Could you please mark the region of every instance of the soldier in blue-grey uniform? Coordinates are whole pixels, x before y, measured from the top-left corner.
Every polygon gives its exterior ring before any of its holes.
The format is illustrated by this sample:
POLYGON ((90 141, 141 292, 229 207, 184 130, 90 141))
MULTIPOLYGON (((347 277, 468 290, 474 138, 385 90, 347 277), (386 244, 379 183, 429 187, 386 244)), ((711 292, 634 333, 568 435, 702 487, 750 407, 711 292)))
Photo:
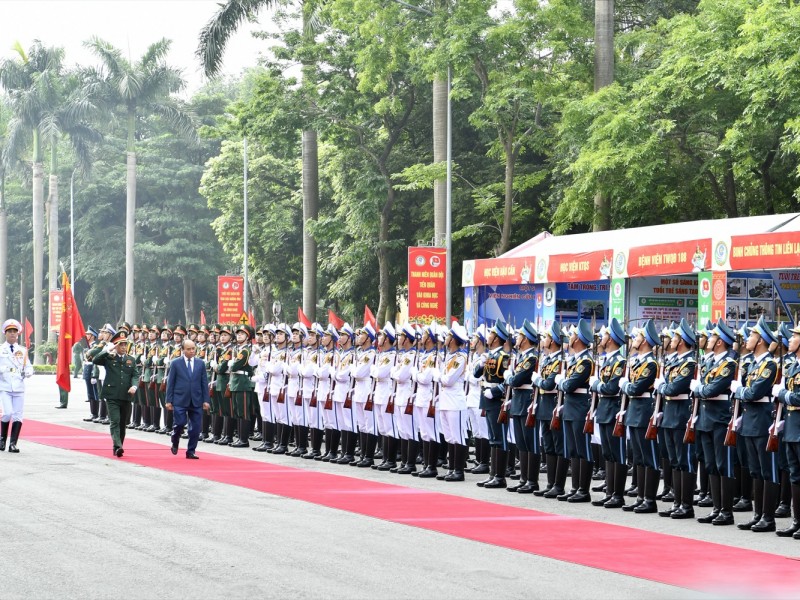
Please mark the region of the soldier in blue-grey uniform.
MULTIPOLYGON (((791 491, 789 477, 789 471, 786 454, 783 445, 783 430, 778 431, 779 449, 777 453, 777 459, 779 471, 779 481, 780 487, 779 504, 775 512, 775 518, 785 518, 791 516, 791 491)), ((783 373, 787 372, 796 359, 796 356, 788 350, 789 346, 789 341, 792 336, 789 324, 783 322, 776 331, 776 335, 780 340, 781 346, 778 352, 783 358, 782 369, 783 373)))
POLYGON ((572 475, 572 489, 559 496, 557 500, 573 502, 591 502, 590 489, 592 473, 592 463, 591 436, 583 432, 589 407, 589 381, 594 372, 594 364, 590 349, 594 341, 594 333, 589 323, 584 319, 580 319, 577 326, 572 329, 569 341, 569 346, 572 353, 567 362, 565 374, 556 376, 556 382, 559 390, 564 393, 564 404, 562 418, 562 432, 565 443, 565 458, 570 458, 572 475))
POLYGON ((509 487, 507 490, 524 494, 539 490, 538 482, 540 469, 540 447, 537 428, 533 427, 526 427, 527 416, 531 406, 533 393, 532 376, 538 365, 538 357, 539 335, 534 325, 526 319, 517 333, 516 346, 520 354, 513 371, 505 379, 505 386, 511 387, 512 391, 510 414, 513 420, 515 441, 520 455, 520 479, 517 485, 509 487))
POLYGON ((697 445, 703 448, 702 454, 706 472, 709 476, 711 496, 714 508, 708 515, 698 518, 699 523, 710 523, 720 526, 733 524, 733 496, 736 483, 734 477, 735 449, 724 445, 731 410, 730 395, 730 385, 736 375, 737 364, 731 348, 735 340, 735 334, 721 319, 708 333, 706 345, 708 360, 703 361, 699 378, 691 384, 698 405, 698 419, 695 425, 697 445))
POLYGON ((490 472, 487 479, 477 482, 478 487, 507 488, 505 476, 508 460, 507 426, 498 422, 505 391, 501 386, 505 372, 510 364, 509 331, 503 322, 497 321, 488 335, 488 351, 484 356, 486 361, 477 365, 473 372, 474 377, 481 378, 483 390, 480 401, 480 408, 485 411, 490 447, 490 472))
POLYGON ((623 347, 626 346, 627 337, 622 327, 616 318, 612 318, 608 327, 604 329, 599 345, 604 352, 602 362, 598 367, 598 375, 591 377, 590 389, 599 395, 594 417, 595 422, 598 426, 601 443, 602 454, 605 460, 606 483, 605 488, 605 497, 592 502, 593 505, 609 508, 619 508, 624 506, 624 492, 627 475, 626 452, 626 436, 614 437, 613 432, 617 415, 621 408, 621 399, 619 385, 621 378, 625 375, 626 365, 626 357, 623 353, 623 347))
POLYGON ((769 351, 769 345, 778 341, 762 316, 752 329, 745 347, 755 355, 744 384, 732 383, 731 390, 742 403, 742 425, 740 435, 745 441, 750 474, 753 479, 753 496, 754 514, 752 520, 737 525, 738 529, 760 532, 775 531, 774 513, 779 492, 779 483, 777 462, 774 453, 766 452, 766 446, 772 421, 772 396, 773 386, 780 381, 780 371, 778 363, 769 351))
POLYGON ((93 422, 99 418, 99 411, 100 405, 97 381, 99 374, 99 368, 86 358, 88 351, 97 343, 98 333, 94 327, 90 326, 86 330, 85 335, 87 342, 87 349, 83 354, 84 361, 82 374, 87 390, 87 396, 90 407, 90 416, 82 420, 87 422, 93 422))
POLYGON ((781 537, 790 537, 800 540, 800 362, 797 358, 800 353, 800 324, 796 324, 790 331, 791 335, 788 348, 794 359, 785 374, 783 386, 778 390, 777 400, 783 404, 784 416, 783 443, 788 465, 791 488, 792 522, 787 528, 776 531, 777 535, 781 537))
POLYGON ((660 516, 668 516, 675 519, 694 518, 693 500, 696 481, 696 463, 694 444, 683 444, 687 423, 692 415, 692 403, 690 399, 690 385, 696 375, 697 359, 695 351, 696 345, 696 336, 686 319, 682 319, 674 330, 676 354, 664 379, 655 381, 655 387, 663 400, 660 428, 664 433, 665 444, 672 473, 673 505, 659 512, 660 516))
POLYGON ((657 375, 657 364, 652 351, 660 345, 660 340, 652 319, 647 321, 642 329, 637 330, 631 346, 638 354, 636 366, 631 368, 629 375, 621 381, 620 388, 629 398, 629 405, 626 411, 625 422, 629 430, 634 468, 637 469, 638 496, 634 504, 624 506, 622 510, 640 513, 648 513, 657 512, 656 497, 660 476, 657 443, 653 440, 645 440, 648 423, 654 412, 653 385, 657 375))
POLYGON ((555 498, 563 494, 569 464, 564 455, 564 438, 560 431, 553 432, 550 428, 550 422, 557 404, 556 378, 561 372, 565 364, 563 344, 564 334, 558 322, 553 321, 546 329, 541 337, 541 354, 539 371, 533 374, 532 382, 539 390, 535 414, 542 446, 545 454, 547 477, 547 487, 543 490, 535 491, 534 495, 550 498, 555 498))

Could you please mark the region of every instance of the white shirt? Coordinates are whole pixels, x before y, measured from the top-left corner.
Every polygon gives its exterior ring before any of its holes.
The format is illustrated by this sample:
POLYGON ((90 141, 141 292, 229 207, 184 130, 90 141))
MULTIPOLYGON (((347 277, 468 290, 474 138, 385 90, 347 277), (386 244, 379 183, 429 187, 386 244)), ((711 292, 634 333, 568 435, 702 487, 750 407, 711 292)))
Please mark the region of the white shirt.
POLYGON ((24 378, 29 377, 33 375, 33 368, 28 357, 28 352, 26 348, 19 344, 14 344, 12 353, 11 346, 8 342, 4 342, 0 347, 0 391, 11 392, 24 392, 24 378))

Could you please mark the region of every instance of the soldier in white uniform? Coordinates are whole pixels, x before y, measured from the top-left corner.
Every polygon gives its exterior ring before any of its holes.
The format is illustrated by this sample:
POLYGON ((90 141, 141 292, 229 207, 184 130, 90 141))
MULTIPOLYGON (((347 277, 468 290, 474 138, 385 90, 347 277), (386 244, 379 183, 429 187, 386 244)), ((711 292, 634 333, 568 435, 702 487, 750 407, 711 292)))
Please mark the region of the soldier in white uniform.
POLYGON ((316 456, 315 460, 326 462, 338 459, 338 453, 340 437, 340 432, 336 417, 336 413, 333 402, 333 379, 335 367, 336 349, 336 343, 339 338, 339 333, 333 325, 329 324, 322 334, 318 365, 316 372, 318 408, 321 417, 326 451, 324 455, 316 456))
POLYGON ((11 435, 9 447, 9 452, 14 453, 20 452, 16 447, 23 420, 24 396, 25 387, 24 379, 33 376, 33 368, 30 362, 27 349, 17 343, 21 326, 19 322, 10 318, 3 323, 3 331, 5 335, 5 341, 0 347, 0 401, 2 402, 3 414, 0 426, 0 452, 5 449, 11 422, 11 435))
POLYGON ((416 332, 409 323, 405 323, 398 335, 398 354, 396 366, 392 369, 391 378, 396 382, 395 413, 395 422, 400 440, 401 452, 401 464, 399 468, 389 471, 401 474, 408 474, 416 472, 416 461, 419 451, 419 447, 413 409, 412 370, 417 367, 416 332))
POLYGON ((316 392, 317 380, 317 370, 319 366, 319 342, 325 330, 320 324, 315 322, 310 328, 307 336, 303 362, 300 371, 302 382, 301 388, 306 421, 306 427, 310 429, 311 449, 301 457, 307 459, 321 458, 321 449, 323 434, 322 412, 316 392))
POLYGON ((342 456, 333 462, 340 464, 358 463, 355 457, 355 447, 357 439, 357 427, 352 406, 352 396, 354 381, 351 376, 351 368, 355 359, 355 350, 353 346, 355 333, 349 323, 345 323, 339 331, 338 348, 335 365, 333 397, 336 422, 341 433, 342 447, 342 456), (350 405, 346 404, 350 396, 350 405))
POLYGON ((292 333, 286 324, 279 324, 275 334, 275 347, 267 367, 269 374, 269 388, 270 408, 276 424, 276 445, 274 449, 268 452, 275 454, 286 454, 291 431, 289 415, 288 384, 288 376, 286 372, 286 366, 290 359, 290 351, 288 347, 288 340, 292 333))
POLYGON ((464 481, 464 471, 467 453, 466 437, 467 423, 467 405, 464 390, 465 375, 468 359, 466 345, 469 341, 469 337, 464 326, 454 323, 445 340, 446 355, 441 370, 434 373, 434 378, 438 380, 440 385, 440 393, 437 404, 443 434, 448 447, 448 473, 440 478, 446 481, 464 481))
POLYGON ((288 456, 299 457, 307 452, 307 439, 308 435, 306 417, 302 399, 301 380, 301 368, 303 364, 304 351, 303 346, 304 341, 308 335, 308 330, 304 324, 297 322, 291 327, 291 335, 292 349, 285 367, 285 373, 288 377, 288 385, 286 395, 286 400, 289 410, 290 424, 294 427, 296 449, 288 456))
POLYGON ((414 414, 415 422, 422 440, 424 469, 417 475, 423 479, 438 476, 437 465, 439 433, 437 427, 437 422, 434 417, 428 416, 433 399, 433 381, 434 373, 439 368, 438 351, 436 347, 438 325, 434 322, 424 328, 422 335, 420 353, 417 367, 412 370, 412 375, 415 382, 414 405, 414 414))
POLYGON ((375 361, 376 352, 372 345, 376 338, 376 332, 368 322, 364 327, 360 329, 356 337, 356 359, 351 368, 351 375, 355 381, 355 386, 353 392, 354 408, 359 431, 362 457, 360 461, 354 465, 363 468, 371 467, 374 463, 375 448, 377 444, 377 433, 374 410, 366 410, 367 401, 370 395, 372 381, 370 377, 370 371, 375 361))
POLYGON ((264 324, 261 329, 262 344, 257 351, 254 349, 250 357, 250 365, 256 367, 255 374, 255 391, 259 402, 262 422, 262 444, 252 449, 258 452, 265 452, 273 448, 275 418, 272 409, 269 392, 270 374, 269 368, 274 348, 272 341, 276 330, 272 324, 264 324))

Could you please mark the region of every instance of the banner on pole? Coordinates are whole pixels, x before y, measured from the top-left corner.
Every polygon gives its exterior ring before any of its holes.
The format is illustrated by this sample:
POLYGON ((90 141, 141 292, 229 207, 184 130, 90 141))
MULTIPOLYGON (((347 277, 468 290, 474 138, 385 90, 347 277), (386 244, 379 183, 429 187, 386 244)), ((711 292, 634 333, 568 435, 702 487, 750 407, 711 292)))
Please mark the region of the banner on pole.
POLYGON ((242 276, 226 276, 218 276, 218 322, 225 324, 236 323, 244 311, 243 306, 243 301, 244 281, 242 276))
POLYGON ((64 299, 64 295, 62 290, 51 290, 49 293, 49 328, 54 331, 59 332, 61 327, 64 299))
POLYGON ((409 301, 408 306, 409 318, 421 322, 428 323, 435 319, 442 323, 446 318, 446 249, 437 247, 408 247, 408 287, 409 301))

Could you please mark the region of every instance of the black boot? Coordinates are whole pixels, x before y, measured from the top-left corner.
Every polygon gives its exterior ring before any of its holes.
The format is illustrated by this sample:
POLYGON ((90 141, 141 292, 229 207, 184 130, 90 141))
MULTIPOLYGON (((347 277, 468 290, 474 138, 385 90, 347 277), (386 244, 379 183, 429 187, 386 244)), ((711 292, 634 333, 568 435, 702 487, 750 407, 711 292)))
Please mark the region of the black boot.
POLYGON ((238 433, 239 437, 237 441, 230 444, 231 447, 238 448, 249 447, 249 441, 250 423, 249 419, 238 419, 238 433))
POLYGON ((680 506, 672 513, 671 518, 676 519, 685 519, 694 518, 693 502, 696 474, 690 471, 676 471, 673 475, 673 485, 676 480, 676 475, 680 476, 681 481, 680 486, 681 495, 676 494, 676 500, 680 500, 680 506))
POLYGON ((435 479, 442 481, 448 476, 453 474, 455 470, 455 453, 454 444, 447 443, 447 451, 448 469, 446 473, 442 475, 438 475, 435 479))
POLYGON ((739 500, 733 507, 733 512, 749 512, 753 510, 752 498, 753 496, 753 480, 747 466, 741 466, 740 471, 740 475, 738 479, 739 489, 739 500))
POLYGON ((454 468, 453 473, 445 477, 444 481, 451 482, 463 482, 465 478, 464 471, 466 464, 468 449, 467 445, 457 444, 453 444, 454 457, 453 462, 454 468))
MULTIPOLYGON (((672 469, 668 459, 661 458, 661 464, 663 475, 663 488, 660 494, 656 494, 656 500, 662 500, 666 502, 675 502, 675 497, 673 491, 673 469, 672 469)), ((676 500, 680 503, 680 497, 676 500)))
POLYGON ((408 440, 400 438, 398 443, 400 448, 400 463, 389 469, 389 472, 394 473, 398 473, 398 471, 406 466, 408 459, 408 440))
POLYGON ((584 459, 579 459, 578 464, 579 474, 578 481, 577 492, 568 499, 568 502, 575 503, 591 502, 591 497, 589 489, 591 484, 593 473, 593 463, 584 459))
POLYGON ((610 509, 621 508, 625 506, 624 494, 628 468, 626 464, 613 463, 614 467, 613 489, 612 496, 603 506, 610 509))
MULTIPOLYGON (((360 450, 360 456, 354 456, 353 460, 348 464, 351 466, 359 466, 361 462, 366 460, 366 456, 367 442, 368 434, 360 432, 358 434, 358 443, 360 450)), ((366 466, 370 466, 368 463, 366 466)))
POLYGON ((637 482, 636 489, 638 490, 635 502, 633 504, 624 506, 622 511, 631 512, 641 505, 644 501, 646 474, 646 467, 642 465, 635 465, 634 472, 637 482))
POLYGON ((325 431, 328 436, 326 439, 326 451, 327 460, 323 457, 318 458, 325 462, 329 462, 337 460, 339 456, 339 447, 341 435, 340 431, 336 429, 330 429, 325 431))
POLYGON ((494 446, 490 446, 490 457, 489 474, 487 478, 483 480, 476 482, 477 487, 484 487, 486 483, 492 481, 495 477, 497 473, 498 459, 498 447, 494 446))
POLYGON ((533 491, 535 496, 545 496, 543 495, 551 490, 554 484, 556 475, 556 468, 558 457, 552 454, 545 454, 547 486, 544 490, 533 491))
POLYGON ((397 468, 396 458, 397 454, 397 438, 386 435, 385 438, 384 463, 376 468, 377 470, 384 471, 389 471, 397 468))
MULTIPOLYGON (((659 516, 664 517, 669 517, 680 508, 681 502, 681 493, 682 487, 681 472, 676 469, 672 470, 671 479, 673 487, 673 504, 658 512, 659 516)), ((694 489, 692 489, 692 494, 694 493, 694 489)))
POLYGON ((766 481, 764 483, 764 495, 762 507, 763 509, 762 516, 758 523, 752 525, 750 530, 754 532, 772 532, 776 530, 776 526, 774 514, 780 492, 780 484, 766 481))
POLYGON ((562 501, 568 501, 570 497, 577 493, 579 488, 580 468, 580 458, 572 458, 569 462, 571 477, 571 487, 569 491, 565 490, 561 495, 557 496, 557 500, 562 501))
POLYGON ((8 436, 9 426, 9 421, 2 421, 0 424, 0 451, 4 451, 6 447, 6 441, 8 436))
POLYGON ((644 500, 640 505, 635 508, 633 512, 640 514, 654 513, 658 510, 655 497, 658 489, 660 477, 660 473, 658 469, 647 467, 645 471, 644 496, 644 500))
POLYGON ((398 474, 411 474, 416 473, 416 461, 419 451, 419 442, 414 439, 406 440, 406 464, 397 471, 398 474))
POLYGON ((713 508, 712 512, 705 516, 697 519, 698 523, 712 523, 718 518, 721 511, 722 502, 721 479, 720 475, 709 475, 709 486, 713 503, 713 508))
POLYGON ((591 491, 604 491, 606 495, 602 498, 591 502, 593 506, 604 506, 606 502, 612 499, 614 487, 615 465, 612 461, 605 461, 605 484, 602 486, 593 487, 591 491))
POLYGON ((567 473, 569 466, 568 459, 561 456, 557 457, 554 483, 550 490, 543 494, 543 497, 549 499, 556 498, 564 493, 564 488, 566 481, 567 473))
POLYGON ((424 452, 425 456, 424 457, 425 469, 417 475, 420 478, 434 478, 438 476, 437 462, 439 450, 437 442, 424 442, 427 446, 427 452, 424 452))
POLYGON ((760 479, 753 479, 752 489, 754 510, 753 518, 746 522, 737 524, 737 528, 741 530, 749 530, 761 520, 763 507, 764 485, 764 480, 760 479))
POLYGON ((271 454, 287 454, 289 440, 291 433, 291 427, 287 424, 278 424, 278 433, 277 446, 272 450, 271 454))
POLYGON ((721 498, 720 502, 721 506, 718 516, 712 521, 712 525, 718 526, 733 525, 734 521, 732 510, 733 502, 733 497, 736 481, 732 478, 722 477, 720 490, 721 498))
POLYGON ((9 446, 9 453, 18 453, 19 451, 16 446, 21 428, 22 422, 18 421, 14 421, 11 426, 11 434, 9 446))
POLYGON ((520 454, 520 475, 519 482, 515 485, 508 487, 506 491, 515 493, 527 484, 527 475, 528 469, 529 453, 521 449, 520 454))
POLYGON ((489 489, 499 489, 506 488, 507 486, 505 475, 507 468, 507 463, 509 460, 510 453, 499 446, 492 447, 496 454, 496 460, 494 466, 494 476, 490 481, 484 482, 483 487, 489 489))
POLYGON ((368 468, 374 466, 375 452, 378 441, 378 436, 371 434, 365 434, 365 441, 364 458, 356 465, 361 468, 368 468))
POLYGON ((488 439, 476 439, 476 453, 477 465, 471 469, 471 474, 488 474, 490 471, 490 448, 488 439))
POLYGON ((778 506, 775 511, 774 518, 786 518, 791 516, 791 486, 789 480, 789 474, 788 470, 781 470, 780 491, 780 501, 778 506))
POLYGON ((310 435, 311 449, 301 457, 304 459, 311 460, 317 457, 322 457, 321 449, 323 438, 323 431, 316 428, 310 428, 310 435))
POLYGON ((214 443, 218 442, 221 436, 222 426, 223 421, 221 417, 214 415, 212 418, 211 436, 210 436, 204 440, 207 443, 214 443))
POLYGON ((538 453, 527 453, 528 457, 527 483, 516 491, 521 494, 525 494, 532 493, 539 490, 539 481, 541 458, 538 453))
POLYGON ((800 529, 800 485, 793 484, 791 487, 791 501, 793 514, 792 515, 792 522, 787 528, 776 531, 776 535, 780 537, 790 537, 795 535, 800 529))

